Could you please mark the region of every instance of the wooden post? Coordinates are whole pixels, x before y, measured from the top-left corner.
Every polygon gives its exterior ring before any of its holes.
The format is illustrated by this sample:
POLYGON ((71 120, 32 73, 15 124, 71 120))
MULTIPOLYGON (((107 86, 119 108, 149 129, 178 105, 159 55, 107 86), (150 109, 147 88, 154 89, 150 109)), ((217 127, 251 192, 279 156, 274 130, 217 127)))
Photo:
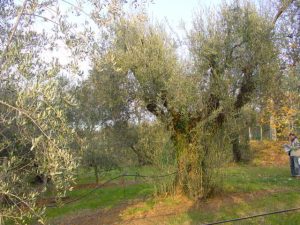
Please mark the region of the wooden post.
POLYGON ((274 120, 274 118, 272 115, 270 118, 270 139, 276 141, 277 139, 276 128, 274 120))
POLYGON ((123 196, 125 200, 126 197, 125 184, 126 181, 125 180, 126 173, 124 173, 124 177, 123 175, 121 182, 122 182, 123 192, 123 196))
POLYGON ((248 129, 249 137, 250 142, 252 139, 251 127, 249 127, 248 129))
MULTIPOLYGON (((5 174, 7 172, 8 164, 8 159, 9 158, 5 157, 4 156, 2 164, 3 166, 3 173, 0 173, 0 180, 4 180, 5 174)), ((0 225, 4 225, 3 215, 0 214, 0 225)), ((1 205, 4 200, 4 196, 2 194, 0 197, 0 203, 1 205)), ((0 162, 1 164, 1 160, 0 162)))

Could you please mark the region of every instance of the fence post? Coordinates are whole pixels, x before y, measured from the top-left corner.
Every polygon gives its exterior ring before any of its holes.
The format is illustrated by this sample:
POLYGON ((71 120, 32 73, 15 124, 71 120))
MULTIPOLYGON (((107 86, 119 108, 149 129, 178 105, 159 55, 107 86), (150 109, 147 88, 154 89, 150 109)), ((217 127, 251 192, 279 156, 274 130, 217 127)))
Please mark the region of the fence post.
POLYGON ((125 185, 125 179, 126 173, 124 173, 122 179, 121 183, 122 182, 123 191, 123 195, 124 199, 126 198, 125 185))
MULTIPOLYGON (((0 173, 0 180, 4 180, 5 178, 5 173, 7 172, 8 166, 8 159, 7 157, 3 157, 3 161, 2 163, 3 167, 3 171, 4 172, 0 173)), ((4 225, 4 222, 3 215, 0 214, 0 225, 4 225)), ((4 200, 4 196, 2 195, 0 195, 0 202, 1 206, 4 200)))
POLYGON ((263 141, 263 132, 262 125, 260 125, 260 141, 263 141))
POLYGON ((270 118, 270 124, 269 122, 270 130, 270 138, 271 140, 275 140, 276 142, 277 138, 276 128, 275 125, 274 118, 272 115, 270 118))

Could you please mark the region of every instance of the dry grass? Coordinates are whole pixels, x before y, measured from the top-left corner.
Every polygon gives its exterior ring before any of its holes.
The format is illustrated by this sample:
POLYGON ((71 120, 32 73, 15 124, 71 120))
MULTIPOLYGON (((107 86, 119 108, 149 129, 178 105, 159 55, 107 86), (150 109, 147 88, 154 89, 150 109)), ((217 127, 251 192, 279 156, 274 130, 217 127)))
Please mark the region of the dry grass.
POLYGON ((289 158, 287 154, 283 151, 283 149, 282 145, 288 142, 280 141, 252 141, 250 142, 251 150, 254 155, 253 164, 259 166, 280 166, 287 165, 289 160, 289 158))

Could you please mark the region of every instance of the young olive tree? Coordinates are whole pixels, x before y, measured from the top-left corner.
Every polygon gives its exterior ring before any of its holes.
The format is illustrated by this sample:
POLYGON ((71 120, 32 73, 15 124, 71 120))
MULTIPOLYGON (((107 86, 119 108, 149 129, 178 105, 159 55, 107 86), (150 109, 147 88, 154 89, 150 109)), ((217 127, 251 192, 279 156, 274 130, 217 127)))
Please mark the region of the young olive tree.
POLYGON ((60 65, 54 62, 47 63, 41 60, 40 54, 43 50, 43 46, 49 43, 50 39, 44 34, 31 29, 34 22, 33 13, 39 14, 44 6, 32 1, 25 1, 18 7, 14 1, 0 1, 1 30, 0 55, 0 81, 2 94, 0 99, 1 115, 0 125, 1 129, 0 170, 1 183, 0 188, 0 220, 26 223, 24 218, 39 217, 43 214, 43 208, 37 206, 36 202, 40 193, 46 190, 46 186, 33 186, 32 181, 35 176, 42 175, 44 184, 50 179, 55 189, 58 197, 63 195, 73 181, 73 173, 78 162, 68 147, 75 135, 68 125, 65 115, 65 109, 74 103, 73 99, 61 90, 57 79, 60 69, 60 65))
POLYGON ((90 73, 89 77, 79 86, 74 90, 78 103, 78 108, 71 113, 71 120, 75 127, 78 133, 84 140, 85 151, 83 153, 83 161, 85 166, 94 168, 97 183, 100 170, 106 170, 114 168, 124 160, 124 148, 129 148, 134 141, 134 133, 131 132, 128 126, 131 111, 130 106, 131 98, 129 92, 133 89, 127 77, 117 71, 113 70, 112 65, 106 63, 107 59, 103 58, 97 60, 93 69, 90 73))

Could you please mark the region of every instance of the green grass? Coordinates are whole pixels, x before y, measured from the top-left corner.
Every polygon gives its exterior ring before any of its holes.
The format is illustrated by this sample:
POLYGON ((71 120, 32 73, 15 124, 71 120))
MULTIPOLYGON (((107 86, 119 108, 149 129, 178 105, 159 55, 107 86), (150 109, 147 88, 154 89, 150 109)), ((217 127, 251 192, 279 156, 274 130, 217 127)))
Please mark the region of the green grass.
MULTIPOLYGON (((181 224, 186 223, 193 224, 206 223, 237 218, 242 217, 268 212, 280 210, 293 207, 298 207, 300 202, 300 195, 295 192, 291 193, 287 193, 273 194, 253 200, 235 204, 226 205, 215 211, 210 211, 192 210, 177 216, 173 217, 169 219, 169 224, 181 224)), ((300 217, 299 212, 294 212, 292 213, 280 214, 256 218, 251 219, 227 224, 296 224, 300 224, 300 217)))
MULTIPOLYGON (((162 171, 158 171, 157 169, 150 166, 145 166, 141 167, 129 167, 117 169, 101 173, 99 173, 99 177, 100 183, 122 174, 136 174, 147 175, 151 176, 152 175, 165 174, 168 172, 162 171)), ((77 184, 96 183, 95 178, 94 169, 80 168, 78 172, 78 174, 76 182, 77 184)), ((136 178, 132 177, 127 177, 126 180, 133 180, 136 178)))
MULTIPOLYGON (((148 183, 144 183, 144 180, 140 179, 140 183, 132 185, 126 185, 124 190, 122 186, 111 187, 107 187, 98 189, 94 192, 81 200, 73 203, 62 205, 61 207, 51 208, 46 209, 46 218, 50 219, 63 216, 69 214, 73 214, 79 211, 88 209, 92 210, 102 208, 111 208, 125 200, 128 200, 148 196, 152 194, 154 190, 154 186, 148 183)), ((120 170, 113 170, 102 174, 100 181, 102 183, 121 174, 133 174, 154 175, 158 173, 151 167, 143 167, 139 168, 133 167, 120 170)), ((95 179, 93 170, 80 168, 76 184, 82 184, 95 183, 95 179)), ((75 199, 84 195, 93 189, 80 189, 68 192, 67 195, 71 199, 75 199)), ((126 181, 136 179, 133 177, 125 177, 126 181)), ((110 183, 117 183, 121 180, 119 179, 115 180, 110 183)), ((48 192, 44 197, 51 196, 48 192)))
MULTIPOLYGON (((194 224, 205 223, 236 218, 267 212, 276 211, 289 208, 299 207, 300 199, 300 180, 295 179, 290 177, 289 168, 285 167, 252 167, 240 166, 226 169, 224 177, 224 187, 225 195, 229 196, 235 194, 241 196, 241 197, 247 193, 253 193, 254 197, 250 198, 245 197, 238 202, 232 202, 225 203, 219 208, 207 210, 203 210, 203 208, 195 209, 191 209, 184 213, 170 218, 169 220, 169 224, 194 224), (260 193, 255 196, 255 193, 260 193)), ((268 224, 272 225, 283 224, 300 224, 300 216, 299 211, 291 213, 279 214, 251 219, 227 224, 268 224)))
POLYGON ((228 168, 224 169, 224 190, 231 192, 248 192, 261 190, 265 190, 277 188, 297 188, 299 185, 299 180, 293 179, 290 176, 290 172, 288 167, 258 167, 241 166, 237 167, 228 168))
POLYGON ((149 211, 149 210, 153 209, 154 205, 155 205, 155 201, 153 199, 149 199, 147 200, 146 200, 144 204, 140 206, 136 207, 132 207, 127 210, 125 214, 128 216, 137 214, 149 211))
MULTIPOLYGON (((153 188, 147 184, 139 184, 133 185, 126 187, 125 193, 123 187, 115 187, 99 189, 92 194, 81 200, 76 202, 64 205, 62 207, 52 208, 48 208, 46 212, 46 218, 52 218, 57 217, 68 214, 77 212, 84 209, 110 208, 125 200, 144 197, 147 196, 153 192, 153 188)), ((82 190, 75 190, 68 193, 68 196, 72 198, 76 198, 86 194, 89 190, 84 189, 82 190)))
MULTIPOLYGON (((240 197, 240 201, 233 201, 223 202, 220 207, 198 208, 192 207, 185 212, 168 217, 168 224, 198 224, 240 217, 289 208, 298 207, 300 202, 300 180, 291 178, 288 166, 282 167, 260 167, 241 165, 236 167, 222 168, 223 176, 223 192, 221 200, 235 196, 240 197)), ((83 210, 90 210, 108 208, 114 207, 125 200, 132 199, 136 199, 147 196, 148 197, 144 204, 135 206, 126 210, 127 215, 134 215, 150 211, 155 207, 156 203, 151 196, 155 189, 153 184, 149 183, 139 183, 132 185, 127 185, 125 190, 121 187, 108 187, 97 190, 91 195, 77 202, 65 205, 59 208, 49 208, 46 212, 46 218, 51 219, 70 214, 79 213, 83 210)), ((241 221, 232 224, 296 224, 300 224, 300 212, 281 214, 241 221)), ((126 171, 111 171, 101 178, 102 182, 122 173, 133 174, 137 173, 140 174, 154 175, 159 173, 149 166, 142 168, 127 168, 126 171)), ((94 183, 93 171, 83 171, 79 177, 78 183, 94 183)), ((67 194, 70 198, 76 198, 87 193, 91 189, 84 189, 82 190, 75 190, 67 194)), ((176 201, 168 201, 167 197, 164 202, 165 207, 180 204, 176 201)), ((127 179, 135 179, 128 177, 127 179)))

